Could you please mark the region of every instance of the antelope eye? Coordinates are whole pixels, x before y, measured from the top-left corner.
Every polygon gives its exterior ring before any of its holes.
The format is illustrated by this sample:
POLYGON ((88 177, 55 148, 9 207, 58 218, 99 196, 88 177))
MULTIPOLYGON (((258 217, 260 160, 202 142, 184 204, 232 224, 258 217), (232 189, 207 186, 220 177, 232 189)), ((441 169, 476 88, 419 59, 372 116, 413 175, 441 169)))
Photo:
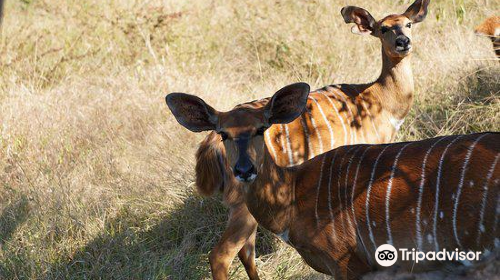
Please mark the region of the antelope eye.
POLYGON ((412 27, 412 23, 410 21, 406 26, 407 28, 411 28, 412 27))
POLYGON ((384 26, 383 27, 382 26, 380 30, 382 34, 387 33, 385 32, 389 31, 389 28, 384 26))
POLYGON ((262 126, 264 127, 261 127, 257 130, 256 135, 262 135, 260 136, 264 135, 264 134, 268 127, 262 126))
POLYGON ((221 137, 223 142, 224 141, 227 139, 228 139, 228 134, 222 131, 218 132, 217 132, 221 137))

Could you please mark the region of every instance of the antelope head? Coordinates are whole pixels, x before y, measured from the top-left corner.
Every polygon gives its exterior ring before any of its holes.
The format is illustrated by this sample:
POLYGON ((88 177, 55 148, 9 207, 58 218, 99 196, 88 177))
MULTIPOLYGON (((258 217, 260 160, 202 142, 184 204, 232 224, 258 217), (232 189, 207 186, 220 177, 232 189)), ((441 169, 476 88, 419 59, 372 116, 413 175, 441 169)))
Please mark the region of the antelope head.
POLYGON ((226 112, 221 112, 208 105, 199 97, 183 93, 172 93, 166 96, 166 102, 178 122, 185 127, 193 132, 214 131, 221 135, 222 140, 226 149, 228 162, 231 167, 236 179, 244 183, 250 183, 254 181, 263 163, 265 143, 263 135, 267 128, 274 124, 286 124, 300 116, 305 109, 310 89, 309 85, 305 83, 296 83, 285 87, 276 92, 264 107, 254 108, 242 105, 226 112))
POLYGON ((352 29, 352 33, 363 35, 371 34, 381 40, 384 52, 390 57, 397 58, 401 58, 409 55, 412 50, 412 25, 421 22, 425 19, 427 12, 427 8, 430 0, 417 0, 402 14, 395 14, 387 16, 377 22, 368 11, 362 8, 353 6, 347 6, 341 9, 341 13, 346 23, 355 23, 352 29))

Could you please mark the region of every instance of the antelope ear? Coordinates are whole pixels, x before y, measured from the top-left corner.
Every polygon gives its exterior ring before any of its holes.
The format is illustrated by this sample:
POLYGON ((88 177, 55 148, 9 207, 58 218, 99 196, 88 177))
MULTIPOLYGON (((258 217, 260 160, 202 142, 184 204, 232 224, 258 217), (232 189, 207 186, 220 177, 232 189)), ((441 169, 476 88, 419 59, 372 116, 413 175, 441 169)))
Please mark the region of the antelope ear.
POLYGON ((268 117, 268 124, 283 124, 291 122, 301 115, 305 109, 310 90, 310 86, 306 83, 295 83, 285 87, 276 92, 266 106, 265 111, 268 117))
POLYGON ((403 15, 410 19, 413 23, 418 23, 424 20, 426 17, 428 9, 427 8, 430 2, 430 0, 416 0, 404 13, 403 15))
POLYGON ((200 98, 193 95, 182 93, 171 93, 166 96, 166 103, 178 122, 183 126, 194 132, 198 132, 212 130, 216 130, 218 118, 218 111, 217 111, 207 104, 200 98))
POLYGON ((353 6, 347 6, 342 8, 341 13, 344 19, 345 23, 355 23, 351 30, 355 34, 362 35, 373 34, 376 21, 368 11, 362 8, 353 6))

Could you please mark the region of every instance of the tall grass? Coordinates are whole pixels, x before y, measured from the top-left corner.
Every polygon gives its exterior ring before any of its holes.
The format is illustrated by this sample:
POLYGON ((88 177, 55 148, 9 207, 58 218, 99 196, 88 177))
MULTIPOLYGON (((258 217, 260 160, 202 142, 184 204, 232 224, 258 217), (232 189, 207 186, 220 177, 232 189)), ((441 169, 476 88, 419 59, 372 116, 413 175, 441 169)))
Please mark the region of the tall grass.
MULTIPOLYGON (((380 45, 377 39, 352 35, 340 16, 341 7, 348 4, 367 7, 377 19, 389 13, 404 11, 409 1, 314 0, 310 1, 255 1, 149 0, 78 1, 12 0, 6 2, 0 44, 0 279, 205 279, 209 277, 207 255, 224 228, 227 212, 217 198, 201 198, 194 193, 193 182, 194 151, 203 134, 191 134, 177 124, 163 102, 165 94, 174 90, 197 94, 219 109, 228 109, 238 103, 270 95, 280 87, 296 81, 309 82, 313 88, 335 83, 367 82, 376 78, 381 68, 380 45)), ((486 17, 500 11, 500 2, 488 0, 432 0, 427 21, 415 27, 413 65, 416 84, 415 104, 397 139, 412 140, 435 136, 500 129, 500 69, 488 40, 473 35, 473 27, 486 17)), ((258 236, 257 261, 260 275, 265 279, 323 279, 305 265, 296 253, 263 230, 258 236)), ((232 279, 245 279, 244 269, 236 260, 231 271, 232 279)))

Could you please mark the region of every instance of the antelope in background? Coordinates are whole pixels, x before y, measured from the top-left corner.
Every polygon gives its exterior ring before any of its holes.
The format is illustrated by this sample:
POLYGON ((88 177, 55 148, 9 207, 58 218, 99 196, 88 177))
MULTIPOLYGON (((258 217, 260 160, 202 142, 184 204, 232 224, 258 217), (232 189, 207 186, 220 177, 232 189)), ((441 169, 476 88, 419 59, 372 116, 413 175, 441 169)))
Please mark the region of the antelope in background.
POLYGON ((485 21, 475 28, 475 32, 476 34, 486 36, 490 38, 492 42, 494 51, 495 51, 497 58, 500 62, 500 16, 494 16, 485 20, 485 21))
MULTIPOLYGON (((311 93, 307 101, 306 109, 299 118, 289 124, 280 124, 262 128, 256 133, 265 134, 265 141, 273 159, 279 166, 293 166, 324 152, 343 145, 362 143, 386 143, 392 141, 409 111, 413 102, 414 83, 411 67, 412 37, 411 33, 412 25, 425 20, 429 0, 417 0, 402 14, 389 16, 377 21, 364 9, 351 6, 345 7, 340 11, 346 23, 355 23, 351 31, 356 34, 371 35, 380 39, 383 65, 380 76, 375 82, 364 84, 344 84, 327 86, 311 93)), ((227 227, 221 239, 209 255, 213 279, 227 279, 230 265, 236 253, 244 265, 250 279, 258 279, 255 263, 255 239, 257 224, 245 205, 243 191, 226 161, 227 153, 221 141, 228 138, 224 131, 210 133, 201 143, 196 155, 196 185, 201 194, 209 196, 219 189, 223 194, 223 200, 230 210, 227 227)), ((269 98, 240 105, 235 108, 261 109, 268 104, 269 98)), ((246 166, 242 166, 242 170, 235 170, 236 174, 247 174, 246 166)))
MULTIPOLYGON (((260 225, 278 235, 296 249, 306 262, 317 271, 334 276, 336 280, 345 279, 358 279, 377 268, 374 254, 378 246, 387 243, 399 248, 415 248, 423 252, 455 249, 480 251, 493 249, 500 244, 498 226, 500 203, 500 133, 488 133, 441 137, 421 141, 380 145, 358 145, 344 146, 325 153, 294 167, 280 167, 271 152, 265 148, 264 130, 270 126, 290 123, 302 114, 308 105, 309 85, 299 82, 279 90, 264 107, 254 108, 240 106, 228 112, 218 112, 196 96, 180 93, 172 93, 166 97, 167 104, 180 124, 194 132, 213 130, 223 134, 228 163, 245 190, 247 207, 260 225)), ((414 271, 438 269, 442 262, 402 262, 400 258, 396 264, 402 269, 414 271)))

